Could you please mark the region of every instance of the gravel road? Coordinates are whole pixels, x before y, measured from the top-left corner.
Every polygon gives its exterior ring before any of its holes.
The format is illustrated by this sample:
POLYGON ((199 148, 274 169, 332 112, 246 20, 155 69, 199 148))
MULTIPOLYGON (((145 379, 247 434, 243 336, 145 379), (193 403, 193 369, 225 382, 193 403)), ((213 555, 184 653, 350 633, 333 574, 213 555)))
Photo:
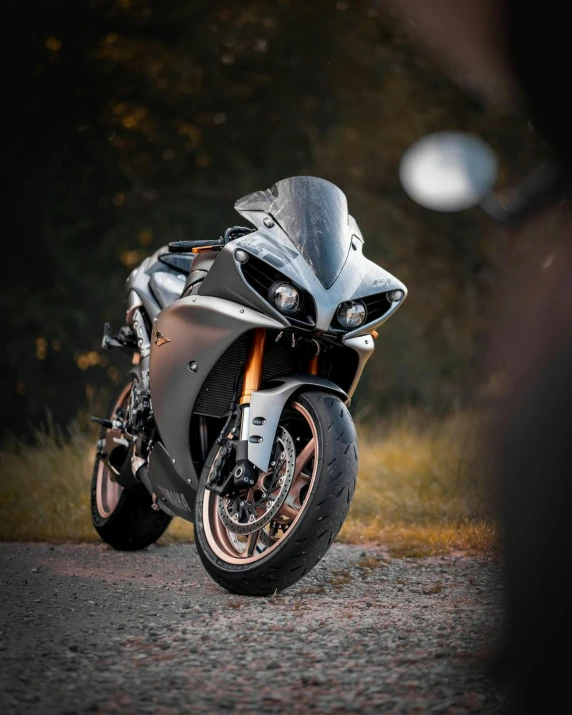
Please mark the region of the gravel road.
POLYGON ((382 550, 336 544, 313 572, 292 589, 270 598, 252 599, 227 594, 206 576, 193 545, 154 546, 140 553, 118 553, 102 545, 0 544, 1 592, 0 661, 0 712, 5 713, 221 713, 500 713, 502 697, 482 671, 498 637, 502 596, 498 565, 488 560, 454 556, 419 559, 390 559, 382 550))

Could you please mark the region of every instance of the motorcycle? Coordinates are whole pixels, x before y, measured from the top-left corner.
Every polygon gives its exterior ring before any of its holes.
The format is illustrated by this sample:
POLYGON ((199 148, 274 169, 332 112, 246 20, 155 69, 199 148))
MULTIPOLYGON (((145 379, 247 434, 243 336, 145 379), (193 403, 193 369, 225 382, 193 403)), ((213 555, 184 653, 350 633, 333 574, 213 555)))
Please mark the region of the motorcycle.
POLYGON ((325 554, 345 521, 354 491, 358 468, 358 443, 348 405, 374 348, 375 331, 402 306, 408 291, 403 283, 363 256, 364 240, 342 191, 330 182, 314 177, 293 177, 238 200, 234 207, 252 226, 228 228, 220 239, 173 242, 144 260, 126 279, 126 323, 114 337, 106 323, 102 347, 128 352, 133 362, 105 418, 91 418, 101 425, 92 480, 92 521, 101 538, 116 549, 139 550, 157 541, 175 515, 193 523, 195 543, 204 567, 216 582, 230 592, 263 597, 291 586, 309 572, 325 554))

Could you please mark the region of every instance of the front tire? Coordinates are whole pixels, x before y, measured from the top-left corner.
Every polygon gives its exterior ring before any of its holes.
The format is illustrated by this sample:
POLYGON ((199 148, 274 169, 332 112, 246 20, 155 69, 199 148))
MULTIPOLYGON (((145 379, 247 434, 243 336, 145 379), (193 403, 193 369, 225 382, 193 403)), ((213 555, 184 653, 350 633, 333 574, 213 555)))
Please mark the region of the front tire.
MULTIPOLYGON (((152 498, 142 484, 132 489, 125 489, 111 479, 111 472, 99 455, 96 455, 91 486, 91 509, 94 528, 102 539, 116 550, 131 551, 143 549, 158 540, 168 527, 172 517, 162 511, 152 510, 152 498)), ((133 382, 140 382, 137 370, 131 370, 120 385, 108 411, 108 418, 113 419, 120 410, 124 413, 128 410, 133 382)), ((99 439, 104 439, 107 429, 102 428, 99 439)))
POLYGON ((358 461, 357 438, 353 422, 346 407, 338 397, 330 393, 310 391, 299 395, 285 409, 281 417, 278 435, 283 434, 283 455, 289 451, 287 445, 294 444, 296 466, 303 462, 309 466, 298 469, 289 489, 288 495, 276 518, 260 531, 254 549, 252 545, 253 533, 242 537, 227 527, 230 522, 222 517, 221 498, 205 488, 209 470, 203 470, 196 499, 195 541, 199 555, 207 571, 218 584, 232 593, 256 596, 266 596, 291 586, 311 570, 324 555, 337 535, 347 515, 356 484, 358 461), (312 452, 312 439, 316 448, 312 452))

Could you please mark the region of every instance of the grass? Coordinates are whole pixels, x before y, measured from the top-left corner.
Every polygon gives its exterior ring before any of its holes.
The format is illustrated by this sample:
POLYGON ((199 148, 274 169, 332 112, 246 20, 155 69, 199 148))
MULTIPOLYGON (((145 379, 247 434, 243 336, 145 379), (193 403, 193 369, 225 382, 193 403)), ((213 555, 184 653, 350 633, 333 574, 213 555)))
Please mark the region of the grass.
POLYGON ((388 547, 392 555, 406 557, 434 555, 456 551, 479 553, 494 551, 499 537, 492 517, 491 496, 485 488, 484 463, 478 445, 478 422, 473 415, 459 414, 442 420, 428 419, 421 413, 407 412, 394 419, 371 427, 363 426, 360 431, 360 473, 350 513, 338 539, 350 543, 378 542, 388 547))
MULTIPOLYGON (((486 553, 495 549, 497 535, 486 493, 483 489, 475 435, 475 421, 469 415, 458 415, 444 420, 426 419, 418 413, 405 413, 398 418, 360 428, 360 472, 356 492, 348 518, 338 539, 348 543, 375 543, 387 546, 392 556, 415 557, 455 552, 486 553)), ((66 439, 52 425, 36 434, 33 447, 13 442, 0 451, 0 541, 99 541, 91 525, 89 487, 93 460, 94 438, 76 427, 66 439)), ((168 542, 192 540, 192 525, 175 518, 163 540, 168 542)), ((364 562, 366 568, 376 567, 364 562)))
POLYGON ((378 542, 388 547, 392 555, 410 557, 441 554, 456 551, 479 553, 494 551, 499 537, 492 517, 491 496, 485 487, 484 464, 478 445, 478 422, 473 415, 458 414, 442 420, 428 419, 422 413, 406 412, 396 418, 371 427, 363 426, 360 431, 360 472, 351 511, 338 539, 350 543, 378 542))

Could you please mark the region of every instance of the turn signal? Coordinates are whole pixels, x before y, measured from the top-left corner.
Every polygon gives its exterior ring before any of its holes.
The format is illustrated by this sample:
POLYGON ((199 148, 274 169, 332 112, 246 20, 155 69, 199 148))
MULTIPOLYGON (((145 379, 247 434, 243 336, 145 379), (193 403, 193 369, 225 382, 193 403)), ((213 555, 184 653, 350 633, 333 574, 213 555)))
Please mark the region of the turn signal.
POLYGON ((404 297, 404 291, 400 289, 395 289, 397 290, 390 291, 386 293, 387 300, 392 303, 396 302, 400 302, 404 297))

